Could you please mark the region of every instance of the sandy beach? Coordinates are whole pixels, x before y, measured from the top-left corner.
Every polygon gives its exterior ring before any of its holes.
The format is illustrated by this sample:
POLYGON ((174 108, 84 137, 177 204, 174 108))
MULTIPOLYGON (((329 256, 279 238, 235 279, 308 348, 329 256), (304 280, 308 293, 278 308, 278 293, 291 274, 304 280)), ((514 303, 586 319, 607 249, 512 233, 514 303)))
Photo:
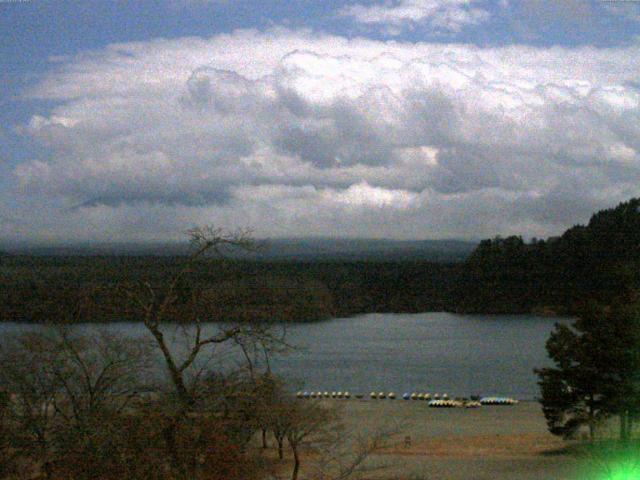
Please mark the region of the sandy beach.
POLYGON ((567 444, 548 433, 538 402, 522 402, 514 406, 485 406, 475 409, 439 409, 429 408, 426 402, 395 400, 340 400, 328 402, 340 402, 344 421, 351 433, 369 433, 381 428, 396 426, 397 433, 392 437, 389 447, 371 457, 371 464, 388 464, 387 468, 374 473, 367 474, 366 478, 409 480, 436 479, 458 480, 537 479, 583 479, 579 461, 574 457, 552 453, 567 444), (406 437, 410 437, 410 445, 406 442, 406 437))

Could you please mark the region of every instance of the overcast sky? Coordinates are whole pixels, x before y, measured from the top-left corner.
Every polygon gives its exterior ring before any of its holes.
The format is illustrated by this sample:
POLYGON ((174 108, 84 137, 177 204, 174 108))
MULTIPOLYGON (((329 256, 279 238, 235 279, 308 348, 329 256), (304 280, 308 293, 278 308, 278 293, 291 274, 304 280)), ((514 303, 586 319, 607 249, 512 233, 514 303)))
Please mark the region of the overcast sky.
POLYGON ((118 1, 0 0, 0 239, 42 241, 176 240, 189 227, 206 223, 228 228, 252 227, 257 237, 477 238, 514 234, 543 237, 558 234, 571 225, 586 222, 592 212, 640 194, 640 2, 620 1, 348 0, 162 0, 118 1))

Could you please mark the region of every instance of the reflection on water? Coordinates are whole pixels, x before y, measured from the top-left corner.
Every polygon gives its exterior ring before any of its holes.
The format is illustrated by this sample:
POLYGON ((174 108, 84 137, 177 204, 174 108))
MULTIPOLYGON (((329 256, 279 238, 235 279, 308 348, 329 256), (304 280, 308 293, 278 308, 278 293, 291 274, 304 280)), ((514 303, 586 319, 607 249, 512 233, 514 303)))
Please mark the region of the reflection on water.
MULTIPOLYGON (((421 314, 368 314, 346 319, 337 319, 316 323, 286 325, 287 340, 300 348, 286 356, 272 360, 273 370, 296 382, 296 387, 313 390, 386 391, 415 391, 447 393, 451 396, 486 395, 508 395, 523 399, 533 399, 538 393, 533 368, 548 364, 544 344, 555 322, 570 322, 566 319, 536 317, 524 315, 457 315, 446 313, 425 313, 421 314)), ((81 329, 89 332, 102 329, 133 337, 144 336, 146 331, 141 324, 119 323, 107 325, 80 325, 81 329)), ((236 364, 239 358, 225 347, 218 347, 214 365, 226 366, 236 364)), ((35 325, 0 323, 0 334, 42 328, 35 325)), ((174 349, 181 349, 181 329, 177 329, 172 338, 174 349)), ((212 331, 219 327, 210 323, 205 330, 212 331)))

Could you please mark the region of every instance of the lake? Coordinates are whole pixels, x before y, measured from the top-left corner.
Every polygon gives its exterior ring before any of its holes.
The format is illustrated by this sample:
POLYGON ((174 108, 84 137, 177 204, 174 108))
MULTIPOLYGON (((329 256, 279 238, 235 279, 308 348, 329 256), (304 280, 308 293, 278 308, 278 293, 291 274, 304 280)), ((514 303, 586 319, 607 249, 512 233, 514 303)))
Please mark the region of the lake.
MULTIPOLYGON (((512 396, 521 399, 534 399, 539 393, 533 368, 549 365, 544 345, 555 322, 570 323, 571 319, 540 317, 525 315, 463 315, 438 312, 417 314, 369 314, 314 323, 286 325, 288 343, 298 346, 298 350, 272 361, 273 370, 294 382, 296 389, 361 392, 379 391, 447 393, 451 396, 488 395, 512 396)), ((89 331, 100 329, 136 336, 144 334, 144 326, 134 323, 118 323, 106 325, 83 324, 79 328, 89 331)), ((0 336, 12 332, 42 328, 31 324, 2 323, 0 327, 0 336)), ((234 356, 221 349, 220 354, 228 363, 234 356)), ((216 324, 209 324, 207 330, 216 328, 216 324)), ((179 334, 174 342, 179 343, 179 334)))

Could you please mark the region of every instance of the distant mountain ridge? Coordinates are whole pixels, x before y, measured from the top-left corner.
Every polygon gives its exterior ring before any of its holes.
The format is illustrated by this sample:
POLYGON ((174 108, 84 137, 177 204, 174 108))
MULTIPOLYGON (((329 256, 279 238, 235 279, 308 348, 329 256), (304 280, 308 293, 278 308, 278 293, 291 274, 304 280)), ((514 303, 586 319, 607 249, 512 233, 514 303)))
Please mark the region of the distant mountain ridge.
MULTIPOLYGON (((440 262, 460 262, 465 260, 477 246, 478 242, 452 239, 440 240, 339 239, 320 238, 281 238, 260 240, 264 246, 254 253, 231 253, 232 256, 258 260, 292 260, 317 261, 338 260, 345 261, 372 260, 377 261, 426 260, 440 262)), ((47 256, 134 255, 174 256, 187 254, 190 250, 187 242, 143 242, 85 243, 46 245, 39 244, 21 245, 0 242, 0 249, 8 253, 47 256)))

